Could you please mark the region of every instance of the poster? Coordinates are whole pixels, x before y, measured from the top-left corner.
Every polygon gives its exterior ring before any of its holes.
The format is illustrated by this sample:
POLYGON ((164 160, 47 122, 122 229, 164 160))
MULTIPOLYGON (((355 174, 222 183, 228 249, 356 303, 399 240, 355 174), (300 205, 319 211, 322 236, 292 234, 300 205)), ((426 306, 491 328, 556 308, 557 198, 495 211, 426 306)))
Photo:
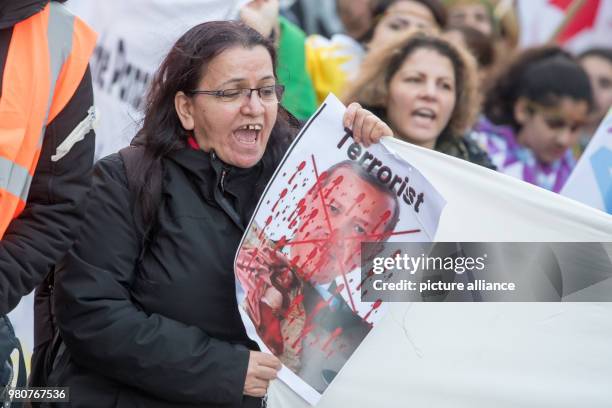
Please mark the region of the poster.
POLYGON ((305 126, 288 151, 261 198, 237 253, 234 265, 238 284, 237 298, 240 312, 250 337, 257 341, 262 350, 275 354, 284 363, 278 377, 310 404, 314 405, 386 310, 386 305, 379 299, 373 302, 362 302, 360 294, 361 242, 429 242, 433 240, 445 202, 443 198, 418 170, 379 144, 367 148, 353 142, 351 133, 342 127, 343 106, 332 94, 305 126))

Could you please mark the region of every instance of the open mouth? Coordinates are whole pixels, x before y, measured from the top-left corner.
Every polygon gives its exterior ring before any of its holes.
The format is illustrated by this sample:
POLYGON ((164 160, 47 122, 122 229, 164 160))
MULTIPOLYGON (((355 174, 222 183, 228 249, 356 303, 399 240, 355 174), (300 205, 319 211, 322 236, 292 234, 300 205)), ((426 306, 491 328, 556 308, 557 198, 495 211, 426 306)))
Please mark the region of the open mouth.
POLYGON ((411 115, 412 117, 420 120, 426 123, 432 122, 436 119, 437 115, 436 114, 432 109, 426 108, 419 108, 413 111, 412 111, 411 115))
POLYGON ((255 145, 260 134, 263 128, 262 124, 246 124, 236 129, 233 133, 239 142, 248 145, 255 145))

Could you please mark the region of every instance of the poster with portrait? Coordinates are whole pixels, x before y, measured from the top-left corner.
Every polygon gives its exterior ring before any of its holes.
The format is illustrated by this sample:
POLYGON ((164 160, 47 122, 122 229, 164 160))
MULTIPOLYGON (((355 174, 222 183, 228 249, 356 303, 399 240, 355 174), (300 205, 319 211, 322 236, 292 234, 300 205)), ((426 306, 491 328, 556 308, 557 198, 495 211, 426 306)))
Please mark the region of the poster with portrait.
POLYGON ((284 363, 278 377, 310 404, 315 404, 368 334, 384 314, 386 306, 380 299, 373 302, 361 302, 361 242, 433 242, 441 214, 446 202, 418 170, 379 143, 368 147, 353 142, 351 131, 342 127, 342 120, 345 107, 331 94, 304 127, 286 154, 263 194, 240 245, 234 264, 236 276, 239 309, 248 334, 262 349, 277 356, 284 363))

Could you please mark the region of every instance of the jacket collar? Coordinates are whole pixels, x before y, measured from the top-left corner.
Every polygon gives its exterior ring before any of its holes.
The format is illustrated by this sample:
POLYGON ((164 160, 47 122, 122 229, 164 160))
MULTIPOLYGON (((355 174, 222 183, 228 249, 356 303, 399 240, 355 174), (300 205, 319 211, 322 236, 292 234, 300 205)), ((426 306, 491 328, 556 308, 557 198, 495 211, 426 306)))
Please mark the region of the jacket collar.
POLYGON ((207 152, 186 147, 172 152, 167 157, 171 161, 193 180, 197 181, 196 185, 207 201, 219 201, 218 193, 227 190, 234 192, 248 188, 253 188, 252 182, 254 177, 262 182, 260 191, 255 190, 254 193, 260 193, 275 169, 275 163, 268 150, 257 164, 250 168, 240 168, 224 163, 213 151, 207 152), (251 185, 242 186, 245 182, 251 185), (246 181, 251 178, 250 182, 246 181))
POLYGON ((0 29, 11 27, 20 22, 43 10, 49 1, 50 0, 2 0, 0 3, 0 29))
POLYGON ((213 151, 207 152, 187 147, 168 154, 168 159, 184 173, 192 182, 192 187, 200 192, 204 200, 217 205, 228 215, 236 226, 242 230, 245 230, 244 220, 249 217, 255 203, 249 201, 247 197, 251 197, 256 193, 261 182, 265 187, 266 177, 263 172, 264 160, 260 160, 255 166, 245 169, 229 165, 221 161, 213 151), (243 204, 236 206, 236 198, 243 204))

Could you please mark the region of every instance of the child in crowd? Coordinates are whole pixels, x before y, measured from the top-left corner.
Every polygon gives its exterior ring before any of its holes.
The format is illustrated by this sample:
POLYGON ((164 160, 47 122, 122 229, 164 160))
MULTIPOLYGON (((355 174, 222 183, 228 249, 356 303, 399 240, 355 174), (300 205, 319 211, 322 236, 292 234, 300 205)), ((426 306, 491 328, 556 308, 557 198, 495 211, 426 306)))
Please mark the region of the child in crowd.
POLYGON ((484 115, 475 127, 471 137, 485 147, 498 170, 549 190, 559 192, 575 165, 570 149, 577 143, 580 128, 585 123, 593 103, 591 88, 587 74, 573 56, 557 47, 543 47, 523 51, 496 79, 492 88, 487 92, 483 110, 484 115))

